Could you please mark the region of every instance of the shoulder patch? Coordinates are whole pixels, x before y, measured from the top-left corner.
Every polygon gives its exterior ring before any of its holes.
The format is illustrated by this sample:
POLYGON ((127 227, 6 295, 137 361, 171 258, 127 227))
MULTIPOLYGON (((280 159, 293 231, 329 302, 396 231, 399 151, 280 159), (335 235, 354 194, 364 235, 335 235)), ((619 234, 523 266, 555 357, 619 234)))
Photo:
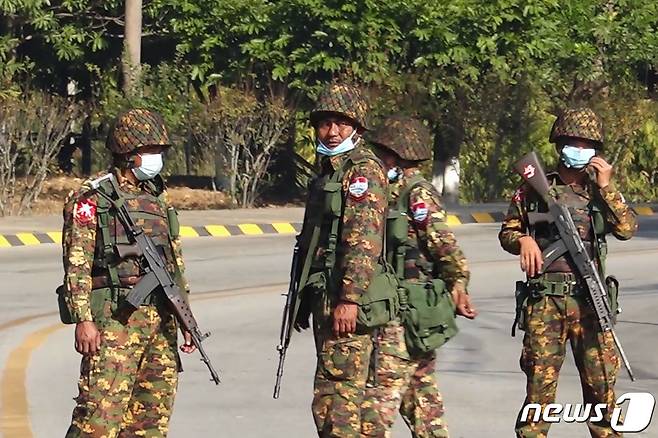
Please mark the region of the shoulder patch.
POLYGON ((358 200, 362 200, 366 197, 368 190, 368 179, 363 176, 358 176, 351 179, 348 189, 349 196, 353 199, 358 200))
POLYGON ((93 221, 96 216, 97 205, 95 201, 91 199, 85 199, 76 202, 74 206, 73 217, 76 222, 81 225, 86 225, 93 221))
POLYGON ((424 224, 427 222, 429 211, 429 209, 425 201, 419 200, 412 204, 411 209, 413 216, 414 221, 418 224, 424 224))

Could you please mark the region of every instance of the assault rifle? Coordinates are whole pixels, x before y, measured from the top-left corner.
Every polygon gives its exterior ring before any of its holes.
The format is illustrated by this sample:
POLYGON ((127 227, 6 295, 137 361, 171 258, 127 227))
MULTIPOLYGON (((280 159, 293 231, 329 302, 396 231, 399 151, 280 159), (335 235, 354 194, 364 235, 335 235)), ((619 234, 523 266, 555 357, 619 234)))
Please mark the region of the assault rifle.
POLYGON ((291 339, 293 326, 295 322, 298 306, 297 302, 299 298, 299 294, 298 289, 299 285, 300 261, 300 256, 299 235, 293 251, 293 257, 291 267, 289 288, 286 294, 286 302, 283 311, 280 333, 280 341, 276 348, 279 353, 279 359, 273 396, 274 400, 279 398, 281 383, 283 375, 285 358, 291 339))
POLYGON ((567 207, 557 202, 555 195, 552 191, 541 162, 535 152, 531 152, 514 164, 514 168, 544 201, 548 206, 548 213, 528 213, 528 219, 531 224, 542 222, 548 222, 554 224, 559 233, 560 239, 543 251, 544 267, 548 266, 559 258, 568 253, 577 267, 578 273, 586 285, 589 292, 589 300, 595 311, 602 331, 611 333, 617 349, 632 382, 635 380, 630 364, 613 327, 613 316, 606 290, 596 265, 588 253, 567 207))
POLYGON ((115 252, 119 258, 133 256, 141 258, 142 266, 146 273, 143 277, 132 289, 126 298, 126 302, 134 308, 139 308, 151 294, 161 292, 169 304, 181 326, 183 332, 189 332, 193 343, 201 355, 201 360, 206 365, 215 384, 220 384, 219 376, 213 367, 209 358, 203 348, 202 341, 210 335, 210 333, 202 334, 185 297, 167 269, 166 265, 150 236, 146 235, 143 229, 135 224, 124 203, 119 199, 114 198, 119 191, 112 173, 91 182, 92 188, 101 196, 109 201, 111 205, 115 207, 119 219, 126 231, 128 237, 132 244, 122 245, 116 245, 115 252), (111 193, 107 194, 101 185, 108 182, 112 187, 111 193))

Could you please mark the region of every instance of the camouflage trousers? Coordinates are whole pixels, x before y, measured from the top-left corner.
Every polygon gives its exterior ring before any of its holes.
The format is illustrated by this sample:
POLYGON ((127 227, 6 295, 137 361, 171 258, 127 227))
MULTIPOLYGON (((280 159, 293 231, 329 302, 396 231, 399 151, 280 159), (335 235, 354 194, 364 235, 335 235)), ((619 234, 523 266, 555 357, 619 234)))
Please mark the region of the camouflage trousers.
POLYGON ((375 375, 366 392, 366 398, 362 406, 362 437, 390 438, 393 425, 399 411, 414 437, 420 438, 431 437, 449 438, 447 426, 443 418, 444 410, 442 398, 438 389, 435 375, 436 367, 436 356, 434 352, 418 357, 410 357, 404 338, 404 327, 396 321, 380 329, 377 337, 379 350, 377 354, 375 375))
POLYGON ((331 308, 325 304, 324 309, 317 309, 314 313, 314 331, 317 354, 317 363, 314 381, 314 395, 312 403, 312 411, 318 435, 322 438, 360 438, 361 424, 360 408, 364 400, 370 360, 373 348, 372 334, 350 334, 344 337, 335 337, 332 332, 331 308))
MULTIPOLYGON (((525 333, 520 365, 527 377, 527 394, 524 404, 539 404, 543 407, 555 401, 559 372, 566 355, 567 341, 569 341, 580 377, 584 402, 595 404, 603 403, 609 405, 602 421, 588 424, 591 436, 595 438, 621 437, 622 435, 612 430, 610 423, 612 413, 615 407, 614 387, 620 364, 611 334, 601 332, 594 311, 582 296, 546 296, 531 298, 525 314, 525 333)), ((522 409, 517 418, 516 435, 520 438, 547 438, 550 424, 539 419, 535 422, 533 417, 534 409, 530 409, 527 421, 521 421, 522 409)))
POLYGON ((155 306, 142 306, 130 315, 126 324, 111 318, 96 322, 102 338, 100 352, 83 357, 79 382, 79 393, 70 428, 66 434, 66 438, 83 437, 166 437, 177 386, 178 374, 177 336, 175 320, 170 316, 163 319, 155 306))

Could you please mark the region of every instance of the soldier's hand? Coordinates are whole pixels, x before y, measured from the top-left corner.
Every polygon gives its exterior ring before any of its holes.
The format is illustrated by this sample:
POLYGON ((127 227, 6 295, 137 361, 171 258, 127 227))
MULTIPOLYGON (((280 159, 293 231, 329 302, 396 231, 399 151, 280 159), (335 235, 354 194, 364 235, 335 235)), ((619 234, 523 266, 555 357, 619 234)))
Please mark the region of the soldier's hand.
POLYGON ((96 353, 100 349, 101 341, 101 336, 94 322, 90 321, 83 321, 76 324, 75 335, 75 348, 77 352, 84 355, 88 355, 96 353))
POLYGON ((591 160, 588 166, 596 171, 596 183, 600 188, 604 188, 608 186, 612 177, 613 171, 613 167, 602 158, 595 155, 591 160))
POLYGON ((478 315, 478 311, 472 304, 470 296, 465 292, 460 292, 458 297, 458 301, 456 301, 456 311, 457 315, 460 315, 469 319, 474 319, 478 315))
POLYGON ((356 331, 356 325, 358 310, 358 306, 356 303, 348 302, 340 302, 333 311, 333 329, 335 337, 341 337, 356 331))
POLYGON ((520 264, 522 271, 526 272, 529 277, 533 277, 540 272, 543 266, 543 257, 540 249, 533 237, 529 236, 524 236, 519 239, 520 249, 520 264))
POLYGON ((191 335, 189 332, 185 332, 184 335, 184 344, 180 346, 180 350, 186 354, 190 354, 196 351, 196 346, 193 344, 191 335))

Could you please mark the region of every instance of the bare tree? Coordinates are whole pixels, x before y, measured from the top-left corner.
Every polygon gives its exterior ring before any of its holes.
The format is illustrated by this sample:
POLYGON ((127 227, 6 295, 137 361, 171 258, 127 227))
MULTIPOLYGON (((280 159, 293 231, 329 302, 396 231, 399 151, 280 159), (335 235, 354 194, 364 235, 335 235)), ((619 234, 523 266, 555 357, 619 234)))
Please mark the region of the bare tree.
POLYGON ((224 171, 228 177, 228 188, 231 196, 243 207, 253 206, 259 194, 266 177, 273 151, 281 143, 291 116, 291 110, 285 105, 283 97, 275 95, 267 96, 263 101, 259 101, 252 96, 245 94, 236 97, 234 93, 246 93, 238 90, 225 90, 222 94, 205 106, 201 118, 201 124, 195 131, 195 139, 208 150, 214 150, 217 173, 224 171))
POLYGON ((40 194, 49 171, 55 164, 58 151, 72 128, 72 124, 81 117, 80 108, 74 103, 66 99, 34 94, 30 97, 3 101, 0 105, 0 216, 11 215, 20 215, 28 212, 40 194))

